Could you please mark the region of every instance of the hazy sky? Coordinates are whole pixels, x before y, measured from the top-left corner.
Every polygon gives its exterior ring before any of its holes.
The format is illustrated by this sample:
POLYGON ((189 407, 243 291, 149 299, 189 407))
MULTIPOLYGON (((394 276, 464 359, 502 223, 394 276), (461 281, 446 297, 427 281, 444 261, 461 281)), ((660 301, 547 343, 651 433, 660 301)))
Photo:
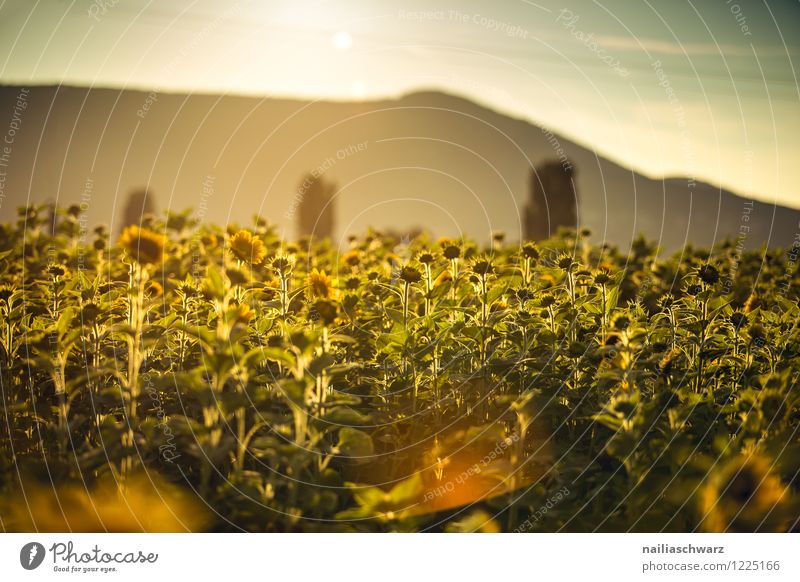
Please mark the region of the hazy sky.
POLYGON ((711 0, 688 2, 677 0, 550 1, 546 0, 436 1, 174 0, 0 0, 0 80, 4 83, 54 83, 345 99, 393 96, 424 87, 453 92, 548 127, 650 176, 690 175, 760 199, 800 207, 800 91, 796 67, 800 60, 800 3, 711 0))

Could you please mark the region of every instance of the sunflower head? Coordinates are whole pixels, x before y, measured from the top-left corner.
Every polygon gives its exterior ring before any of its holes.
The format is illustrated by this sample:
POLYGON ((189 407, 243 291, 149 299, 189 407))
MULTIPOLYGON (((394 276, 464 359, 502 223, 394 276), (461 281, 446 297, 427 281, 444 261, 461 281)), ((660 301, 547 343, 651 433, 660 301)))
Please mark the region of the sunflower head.
POLYGON ((83 307, 81 311, 81 315, 82 319, 85 323, 94 323, 97 319, 101 313, 100 307, 96 304, 92 302, 87 302, 83 307))
POLYGON ((566 271, 570 271, 574 270, 576 264, 572 256, 566 254, 559 257, 558 261, 558 265, 561 269, 566 271))
POLYGON ((702 286, 698 284, 689 284, 686 289, 686 293, 692 296, 696 296, 700 294, 702 291, 702 286))
POLYGON ((446 258, 450 260, 454 260, 459 258, 461 254, 461 249, 457 245, 451 244, 447 244, 443 250, 443 254, 446 258))
POLYGON ((607 271, 599 271, 594 277, 594 283, 601 285, 607 285, 610 281, 610 277, 607 271))
POLYGON ((0 287, 0 301, 5 302, 3 303, 8 303, 14 291, 11 287, 4 285, 0 287))
POLYGON ((619 315, 614 319, 613 324, 614 328, 619 331, 625 330, 631 325, 631 321, 629 317, 625 315, 619 315))
POLYGON ((249 273, 245 271, 240 269, 230 268, 231 269, 226 269, 226 273, 232 285, 237 286, 245 285, 250 282, 250 277, 249 273))
POLYGON ((325 326, 329 325, 335 321, 338 311, 336 304, 330 301, 323 299, 319 299, 314 304, 312 308, 312 316, 314 319, 318 319, 322 321, 325 326))
POLYGON ((281 277, 288 275, 292 271, 294 264, 294 260, 290 256, 286 255, 279 255, 272 260, 271 265, 272 269, 281 277))
POLYGON ((477 259, 473 264, 471 268, 473 273, 479 276, 485 277, 495 272, 495 268, 491 262, 486 259, 477 259))
POLYGON ((218 245, 218 238, 216 234, 211 232, 209 232, 202 235, 201 240, 202 245, 208 250, 215 249, 218 245))
POLYGON ((360 253, 356 250, 350 250, 342 255, 341 260, 343 264, 351 267, 355 267, 359 265, 360 261, 360 253))
POLYGON ((748 316, 740 311, 735 311, 729 316, 729 320, 734 327, 737 331, 748 323, 748 316))
POLYGON ((132 225, 124 229, 120 237, 118 242, 125 250, 128 255, 142 265, 156 264, 162 262, 167 240, 165 236, 159 234, 147 229, 132 225))
POLYGON ((66 275, 66 270, 63 266, 55 264, 48 267, 47 271, 53 278, 57 279, 66 275))
POLYGON ((158 281, 154 280, 149 280, 146 285, 146 289, 145 290, 148 297, 153 299, 158 298, 162 296, 164 291, 163 286, 158 281))
POLYGON ((536 260, 540 257, 539 249, 532 243, 526 243, 522 248, 522 252, 525 257, 529 259, 536 260))
POLYGON ((445 269, 437 278, 434 285, 438 287, 439 286, 448 282, 453 282, 453 277, 449 270, 445 269))
POLYGON ((266 255, 266 248, 263 242, 257 237, 247 230, 240 230, 230 238, 230 249, 232 253, 238 260, 254 265, 258 265, 263 261, 266 255))
POLYGON ((324 271, 320 271, 315 268, 309 274, 307 278, 307 288, 309 299, 329 299, 333 297, 335 291, 332 278, 327 275, 324 271))
POLYGON ((401 269, 400 275, 400 279, 409 284, 416 283, 421 280, 421 272, 413 267, 407 266, 401 269))
POLYGON ((712 285, 718 282, 720 277, 719 272, 714 266, 709 264, 705 264, 699 268, 698 272, 698 276, 705 284, 712 285))
POLYGON ((702 516, 702 527, 708 532, 726 532, 784 531, 791 519, 790 496, 789 490, 782 484, 780 477, 772 472, 770 461, 764 457, 756 454, 738 456, 714 468, 708 476, 700 491, 699 498, 699 509, 702 516))
POLYGON ((187 280, 178 285, 177 292, 186 298, 190 298, 199 295, 199 289, 189 280, 187 280))
POLYGON ((540 296, 539 301, 540 307, 547 308, 551 306, 555 303, 555 297, 549 293, 545 293, 540 296))
POLYGON ((435 261, 435 257, 433 253, 427 251, 420 254, 417 260, 422 264, 428 265, 435 261))
POLYGON ((226 315, 227 322, 231 325, 241 324, 245 325, 249 323, 253 316, 253 312, 249 305, 245 303, 235 305, 229 305, 226 315))

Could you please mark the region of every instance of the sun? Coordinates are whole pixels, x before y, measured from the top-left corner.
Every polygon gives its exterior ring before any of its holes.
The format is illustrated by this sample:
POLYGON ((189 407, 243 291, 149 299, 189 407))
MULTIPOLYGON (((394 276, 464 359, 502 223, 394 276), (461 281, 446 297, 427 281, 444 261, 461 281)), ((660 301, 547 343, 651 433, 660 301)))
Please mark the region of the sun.
POLYGON ((334 47, 338 50, 343 51, 348 50, 352 46, 353 42, 353 38, 348 32, 344 31, 339 31, 333 35, 331 40, 334 47))

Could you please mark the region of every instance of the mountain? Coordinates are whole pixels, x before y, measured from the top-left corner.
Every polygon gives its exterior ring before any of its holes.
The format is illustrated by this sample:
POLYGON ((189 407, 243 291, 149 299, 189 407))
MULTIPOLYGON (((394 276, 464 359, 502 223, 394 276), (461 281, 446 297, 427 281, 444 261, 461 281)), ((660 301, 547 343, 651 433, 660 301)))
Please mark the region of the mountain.
POLYGON ((17 120, 12 143, 2 150, 5 167, 0 168, 0 219, 12 219, 16 207, 31 201, 57 200, 58 204, 84 203, 86 222, 117 225, 129 191, 146 186, 154 193, 158 209, 193 207, 200 221, 247 223, 256 212, 275 222, 292 237, 301 177, 314 169, 340 185, 336 201, 337 239, 370 226, 403 230, 420 225, 438 235, 466 235, 486 242, 492 231, 505 231, 510 240, 520 239, 531 166, 556 157, 559 146, 576 167, 580 223, 593 231, 593 239, 626 247, 640 232, 670 251, 688 242, 704 246, 741 233, 747 249, 763 245, 791 246, 800 224, 799 210, 750 201, 725 190, 679 178, 654 180, 619 165, 572 141, 462 98, 432 91, 409 94, 397 99, 351 102, 314 101, 227 95, 184 94, 59 86, 15 87, 0 87, 0 120, 17 120))

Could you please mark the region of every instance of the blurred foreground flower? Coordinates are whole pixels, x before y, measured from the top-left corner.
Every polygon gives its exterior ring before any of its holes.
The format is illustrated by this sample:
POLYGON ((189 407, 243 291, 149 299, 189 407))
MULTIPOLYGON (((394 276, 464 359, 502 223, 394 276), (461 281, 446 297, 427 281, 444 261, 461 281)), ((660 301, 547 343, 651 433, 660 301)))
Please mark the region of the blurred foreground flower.
POLYGON ((28 485, 3 499, 0 503, 0 514, 8 531, 31 532, 171 532, 203 531, 208 523, 208 516, 200 502, 188 492, 175 485, 164 482, 152 473, 129 476, 124 494, 112 479, 104 480, 88 490, 80 484, 61 485, 54 487, 49 484, 28 485))
POLYGON ((700 492, 700 511, 703 517, 702 526, 704 530, 711 532, 731 532, 785 531, 793 520, 797 518, 796 511, 792 511, 790 492, 782 483, 779 476, 772 473, 770 463, 765 457, 753 454, 739 456, 722 464, 712 471, 700 492))

